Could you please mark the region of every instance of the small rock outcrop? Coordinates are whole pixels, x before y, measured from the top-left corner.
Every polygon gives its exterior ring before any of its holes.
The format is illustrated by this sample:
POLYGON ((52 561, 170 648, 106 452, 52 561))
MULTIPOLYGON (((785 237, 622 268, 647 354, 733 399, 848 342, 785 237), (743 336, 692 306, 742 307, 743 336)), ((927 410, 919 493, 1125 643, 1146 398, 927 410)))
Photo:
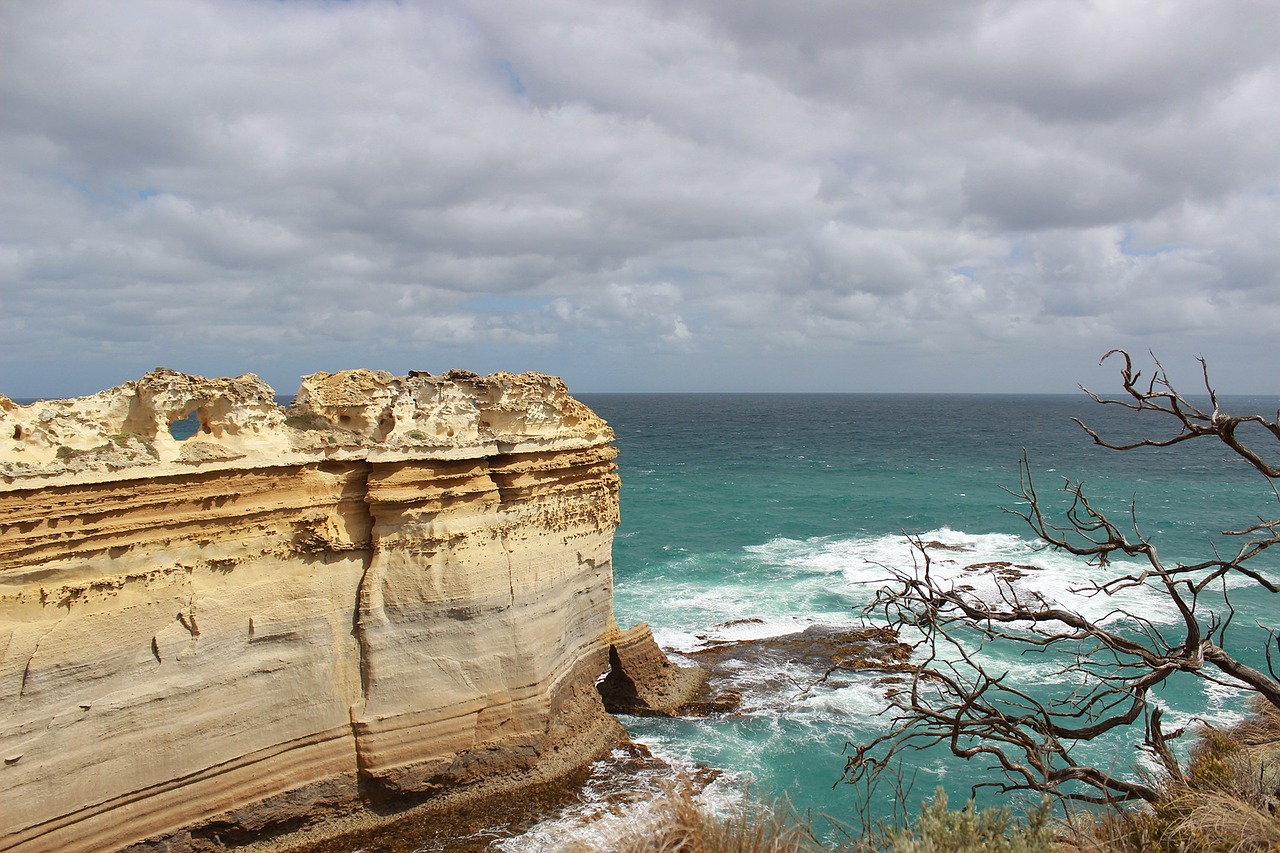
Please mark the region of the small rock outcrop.
POLYGON ((688 701, 703 688, 707 672, 699 667, 682 667, 671 662, 657 644, 647 625, 641 624, 619 634, 609 642, 609 672, 597 687, 610 713, 622 713, 643 716, 671 716, 681 712, 688 701))
POLYGON ((363 803, 385 808, 457 791, 488 792, 581 765, 613 744, 621 730, 604 709, 594 681, 609 669, 610 647, 626 647, 612 617, 611 543, 618 518, 618 483, 610 428, 552 377, 536 374, 392 374, 364 370, 308 376, 289 410, 255 375, 211 380, 158 369, 141 379, 88 397, 20 405, 0 397, 0 802, 0 850, 104 851, 136 844, 174 850, 221 846, 363 803), (196 433, 182 441, 170 425, 193 415, 196 433))

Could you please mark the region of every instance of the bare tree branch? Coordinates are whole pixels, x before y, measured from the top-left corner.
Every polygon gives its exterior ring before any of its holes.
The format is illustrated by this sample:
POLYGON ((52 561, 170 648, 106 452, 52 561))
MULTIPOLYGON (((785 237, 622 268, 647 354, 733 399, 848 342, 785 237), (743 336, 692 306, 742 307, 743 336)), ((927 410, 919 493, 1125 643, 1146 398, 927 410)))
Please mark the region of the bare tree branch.
MULTIPOLYGON (((1005 510, 1024 519, 1040 543, 1109 570, 1111 575, 1074 591, 1107 599, 1138 588, 1155 593, 1179 616, 1175 626, 1163 626, 1119 604, 1102 617, 1088 617, 996 576, 994 597, 949 583, 934 572, 928 546, 918 537, 908 536, 915 555, 911 568, 889 569, 892 575, 865 613, 885 620, 903 636, 917 636, 917 664, 908 687, 891 694, 889 731, 869 743, 850 748, 843 778, 852 782, 872 780, 899 762, 903 753, 942 745, 959 757, 985 760, 1007 780, 974 785, 1047 793, 1067 801, 1114 804, 1134 800, 1156 801, 1158 788, 1134 778, 1129 766, 1113 771, 1077 763, 1074 746, 1143 722, 1141 742, 1173 781, 1185 780, 1170 743, 1183 731, 1164 732, 1162 710, 1151 702, 1150 691, 1176 676, 1245 689, 1280 709, 1280 636, 1271 626, 1257 626, 1264 636, 1266 671, 1245 663, 1231 652, 1228 634, 1237 620, 1231 592, 1239 580, 1272 594, 1280 591, 1274 572, 1247 564, 1280 542, 1280 522, 1263 519, 1221 533, 1244 541, 1233 550, 1195 563, 1168 562, 1141 529, 1136 502, 1131 500, 1122 526, 1087 496, 1082 482, 1064 481, 1066 508, 1054 517, 1036 487, 1026 453, 1019 464, 1018 509, 1005 510), (1056 677, 1072 686, 1064 696, 1045 699, 1020 688, 984 654, 988 644, 1042 654, 1058 665, 1056 677)), ((1109 400, 1083 389, 1094 402, 1162 416, 1178 430, 1173 436, 1114 443, 1077 419, 1095 444, 1120 452, 1171 446, 1199 438, 1214 437, 1271 482, 1280 478, 1280 469, 1258 448, 1241 438, 1242 424, 1262 426, 1256 437, 1280 440, 1280 420, 1257 415, 1233 416, 1223 411, 1203 358, 1199 359, 1209 407, 1200 406, 1179 392, 1154 354, 1155 371, 1145 382, 1127 352, 1113 349, 1102 359, 1119 358, 1122 398, 1109 400)))

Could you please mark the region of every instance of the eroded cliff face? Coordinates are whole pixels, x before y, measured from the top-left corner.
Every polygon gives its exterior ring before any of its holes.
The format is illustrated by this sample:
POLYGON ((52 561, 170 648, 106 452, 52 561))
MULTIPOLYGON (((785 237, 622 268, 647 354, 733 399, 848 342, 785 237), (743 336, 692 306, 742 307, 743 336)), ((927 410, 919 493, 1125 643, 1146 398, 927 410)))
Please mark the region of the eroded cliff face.
POLYGON ((213 380, 156 370, 142 379, 89 397, 19 406, 0 396, 0 803, 0 850, 107 850, 158 837, 199 845, 201 838, 228 838, 355 802, 493 785, 588 760, 617 737, 617 723, 604 712, 593 683, 608 667, 610 641, 618 636, 611 614, 611 544, 619 513, 612 432, 554 378, 541 375, 408 374, 355 371, 307 376, 291 410, 277 408, 272 389, 253 376, 213 380), (169 423, 195 412, 200 430, 184 442, 170 436, 169 423))

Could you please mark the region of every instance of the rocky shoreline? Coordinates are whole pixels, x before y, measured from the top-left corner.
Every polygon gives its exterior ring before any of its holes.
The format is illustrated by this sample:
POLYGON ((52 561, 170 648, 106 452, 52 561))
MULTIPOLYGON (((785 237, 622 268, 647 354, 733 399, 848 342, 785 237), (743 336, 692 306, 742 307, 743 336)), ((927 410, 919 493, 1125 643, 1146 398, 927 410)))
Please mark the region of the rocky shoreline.
MULTIPOLYGON (((339 821, 323 822, 278 842, 267 842, 242 849, 246 853, 426 853, 431 850, 473 853, 542 849, 537 839, 525 844, 520 835, 550 820, 582 833, 595 821, 626 814, 628 809, 645 806, 677 779, 695 793, 716 779, 720 771, 706 767, 678 768, 625 737, 591 763, 544 782, 528 781, 511 789, 462 801, 445 799, 394 814, 358 813, 339 821)), ((680 666, 670 662, 671 653, 660 649, 644 626, 638 626, 611 650, 614 665, 598 687, 610 712, 646 716, 711 716, 753 712, 752 700, 738 686, 744 672, 777 673, 781 660, 812 674, 811 686, 838 687, 855 672, 889 673, 876 682, 884 684, 896 669, 909 670, 910 648, 887 629, 815 625, 796 633, 753 639, 716 642, 704 648, 679 654, 694 665, 680 666)), ((805 687, 775 677, 757 682, 754 690, 793 694, 805 687)))
POLYGON ((0 688, 12 701, 0 726, 0 851, 205 850, 264 842, 333 820, 370 821, 413 808, 441 809, 561 778, 608 752, 624 735, 594 687, 617 652, 642 641, 645 630, 620 632, 612 614, 612 538, 619 516, 612 430, 553 378, 537 374, 320 373, 307 377, 289 411, 276 406, 274 390, 253 375, 212 380, 159 369, 136 381, 89 397, 18 405, 0 396, 0 688), (200 421, 196 435, 180 441, 169 425, 192 415, 200 421))
POLYGON ((888 637, 843 629, 811 629, 793 637, 715 645, 690 656, 691 667, 672 664, 644 625, 620 631, 612 613, 612 540, 619 516, 613 431, 552 377, 533 374, 320 373, 307 377, 289 411, 256 376, 212 380, 158 369, 139 380, 89 397, 18 405, 0 396, 0 686, 13 701, 0 727, 0 796, 15 806, 0 811, 0 851, 301 850, 356 830, 380 833, 403 819, 444 827, 449 838, 496 809, 513 827, 544 816, 597 761, 607 775, 648 760, 611 714, 707 715, 750 711, 733 678, 778 658, 828 679, 897 650, 888 637), (196 435, 180 441, 168 427, 191 414, 200 421, 196 435))

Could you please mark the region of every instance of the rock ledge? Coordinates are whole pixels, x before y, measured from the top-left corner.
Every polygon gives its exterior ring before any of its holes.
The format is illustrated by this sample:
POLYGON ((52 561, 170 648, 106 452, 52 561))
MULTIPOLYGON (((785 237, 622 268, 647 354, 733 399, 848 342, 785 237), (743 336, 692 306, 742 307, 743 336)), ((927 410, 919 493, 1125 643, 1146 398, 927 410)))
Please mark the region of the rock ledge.
POLYGON ((20 405, 0 396, 0 755, 0 850, 216 849, 356 807, 384 811, 568 772, 606 750, 621 734, 595 687, 620 634, 612 616, 611 544, 618 517, 618 483, 610 428, 552 377, 538 374, 391 374, 362 370, 307 376, 291 408, 277 406, 273 390, 255 376, 209 379, 156 369, 141 379, 88 397, 20 405), (195 414, 199 430, 184 442, 173 438, 169 424, 195 414))

